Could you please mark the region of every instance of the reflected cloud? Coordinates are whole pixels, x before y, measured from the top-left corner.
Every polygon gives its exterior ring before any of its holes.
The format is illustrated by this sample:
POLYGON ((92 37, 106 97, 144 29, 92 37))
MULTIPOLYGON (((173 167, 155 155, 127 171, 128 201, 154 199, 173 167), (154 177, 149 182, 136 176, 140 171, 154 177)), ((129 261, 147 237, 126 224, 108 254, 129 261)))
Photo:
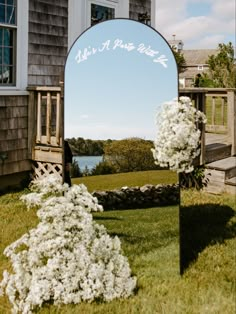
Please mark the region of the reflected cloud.
POLYGON ((122 139, 132 137, 137 137, 148 140, 154 140, 155 135, 156 133, 155 126, 151 127, 144 128, 146 127, 138 127, 117 125, 117 126, 106 124, 95 124, 89 123, 91 124, 81 125, 77 124, 75 125, 71 125, 65 129, 66 134, 65 135, 66 138, 77 137, 82 137, 86 139, 98 139, 102 140, 111 139, 122 139))
POLYGON ((89 117, 89 115, 87 114, 82 114, 82 116, 81 114, 79 118, 83 120, 90 118, 89 117))

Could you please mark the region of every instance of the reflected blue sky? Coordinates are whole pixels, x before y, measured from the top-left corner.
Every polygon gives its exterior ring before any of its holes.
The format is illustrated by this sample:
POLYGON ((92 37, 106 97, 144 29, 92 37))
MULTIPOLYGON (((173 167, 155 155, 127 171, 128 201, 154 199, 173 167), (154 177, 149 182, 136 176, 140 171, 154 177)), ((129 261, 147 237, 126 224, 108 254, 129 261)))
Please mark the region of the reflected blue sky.
POLYGON ((156 113, 161 107, 164 101, 168 101, 176 97, 178 92, 177 79, 177 71, 174 57, 168 45, 161 35, 148 26, 131 20, 121 19, 115 19, 98 24, 90 28, 78 38, 70 50, 65 67, 65 138, 80 137, 95 139, 120 139, 134 136, 149 139, 154 139, 156 131, 155 118, 156 113))

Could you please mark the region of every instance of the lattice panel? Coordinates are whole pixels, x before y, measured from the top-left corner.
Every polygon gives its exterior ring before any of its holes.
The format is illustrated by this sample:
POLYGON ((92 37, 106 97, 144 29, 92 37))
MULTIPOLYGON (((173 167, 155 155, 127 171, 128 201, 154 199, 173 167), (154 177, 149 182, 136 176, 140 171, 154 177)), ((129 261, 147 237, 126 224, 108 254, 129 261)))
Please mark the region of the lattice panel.
POLYGON ((33 178, 40 178, 46 176, 50 174, 58 174, 62 176, 62 170, 63 172, 62 165, 60 164, 56 164, 52 163, 35 161, 33 165, 33 178))

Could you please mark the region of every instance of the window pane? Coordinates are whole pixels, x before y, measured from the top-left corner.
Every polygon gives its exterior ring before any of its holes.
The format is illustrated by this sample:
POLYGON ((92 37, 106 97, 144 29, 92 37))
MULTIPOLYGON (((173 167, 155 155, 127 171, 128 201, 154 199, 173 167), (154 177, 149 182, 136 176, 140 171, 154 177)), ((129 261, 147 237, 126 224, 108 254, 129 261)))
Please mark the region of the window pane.
POLYGON ((13 40, 15 30, 6 29, 4 28, 0 28, 0 84, 4 84, 5 85, 9 84, 13 84, 15 79, 15 64, 13 40))
POLYGON ((0 4, 0 21, 1 23, 5 23, 5 5, 0 4))
POLYGON ((7 6, 7 18, 6 23, 11 24, 15 24, 15 7, 13 6, 7 6))
POLYGON ((2 84, 2 72, 3 74, 2 66, 0 64, 0 84, 2 84))
POLYGON ((16 6, 14 5, 14 1, 11 1, 13 0, 4 3, 4 2, 0 0, 0 22, 2 23, 15 25, 16 23, 16 6))
POLYGON ((4 29, 3 32, 3 46, 10 46, 10 31, 8 29, 4 29))
POLYGON ((4 45, 3 44, 3 30, 4 29, 0 28, 0 46, 4 45))
POLYGON ((100 22, 111 19, 115 17, 115 10, 116 9, 94 4, 91 4, 91 26, 92 26, 100 22))
POLYGON ((10 5, 14 5, 15 4, 15 0, 7 0, 7 4, 10 5))
POLYGON ((0 85, 10 85, 15 83, 16 72, 15 57, 15 51, 16 47, 15 46, 16 42, 15 41, 16 29, 8 26, 9 25, 16 25, 16 4, 17 4, 16 0, 0 0, 0 23, 5 24, 4 27, 0 27, 0 85))
POLYGON ((3 62, 3 49, 4 48, 0 47, 0 68, 3 62))
POLYGON ((4 36, 3 45, 8 47, 12 47, 13 45, 13 31, 8 29, 4 29, 4 36))
POLYGON ((13 63, 13 49, 11 48, 5 48, 4 51, 4 60, 3 60, 5 65, 12 65, 13 63))
POLYGON ((12 83, 12 68, 10 67, 2 66, 0 72, 0 79, 1 83, 8 84, 12 83))

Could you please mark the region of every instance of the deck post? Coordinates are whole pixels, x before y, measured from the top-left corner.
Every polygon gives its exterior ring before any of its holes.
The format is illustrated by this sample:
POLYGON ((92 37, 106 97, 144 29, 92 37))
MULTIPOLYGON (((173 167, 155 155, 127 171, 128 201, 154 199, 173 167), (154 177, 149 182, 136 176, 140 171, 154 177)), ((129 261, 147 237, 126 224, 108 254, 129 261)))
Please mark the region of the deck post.
POLYGON ((58 91, 56 98, 57 96, 56 101, 56 142, 58 146, 60 143, 60 133, 61 135, 60 129, 61 125, 60 127, 61 117, 61 106, 60 97, 61 97, 59 92, 58 91))
POLYGON ((36 136, 36 116, 35 97, 35 93, 34 91, 30 91, 29 93, 28 110, 28 152, 30 161, 32 159, 33 147, 35 146, 36 136))
POLYGON ((39 143, 41 142, 42 128, 42 123, 41 118, 42 120, 41 111, 41 94, 42 93, 38 92, 37 99, 37 135, 36 142, 39 143))
POLYGON ((47 143, 50 144, 51 142, 51 113, 52 109, 51 106, 52 108, 51 99, 51 93, 49 92, 47 92, 47 108, 46 125, 46 133, 47 143))
MULTIPOLYGON (((186 96, 190 98, 194 103, 196 109, 201 111, 206 114, 206 97, 207 89, 201 88, 185 88, 179 90, 179 95, 182 96, 186 96)), ((198 159, 198 161, 199 165, 203 165, 205 162, 205 125, 201 122, 198 126, 201 132, 201 153, 198 159)))
POLYGON ((227 92, 228 104, 227 117, 228 133, 228 137, 229 141, 232 145, 231 152, 231 156, 235 156, 236 154, 236 89, 228 89, 227 92))
MULTIPOLYGON (((204 165, 205 163, 206 147, 206 143, 205 136, 206 138, 205 129, 205 124, 203 123, 202 122, 200 126, 201 134, 201 150, 200 161, 200 165, 204 165)), ((206 93, 201 93, 200 96, 201 98, 200 103, 201 105, 199 109, 200 110, 205 114, 206 114, 206 93)))

